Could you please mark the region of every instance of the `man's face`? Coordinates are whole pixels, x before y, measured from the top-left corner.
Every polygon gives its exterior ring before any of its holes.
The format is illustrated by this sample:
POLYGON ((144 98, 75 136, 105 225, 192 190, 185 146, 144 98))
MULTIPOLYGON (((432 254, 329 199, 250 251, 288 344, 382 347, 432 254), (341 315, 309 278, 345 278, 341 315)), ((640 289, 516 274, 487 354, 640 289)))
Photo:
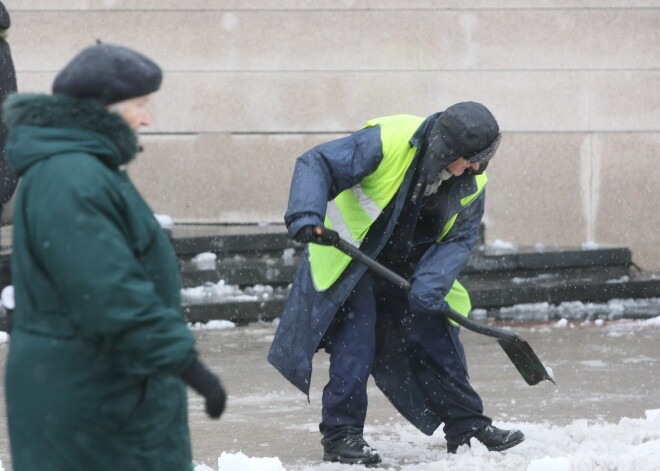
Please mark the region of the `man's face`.
POLYGON ((461 157, 456 160, 448 165, 447 165, 446 169, 454 176, 459 176, 463 174, 467 169, 471 169, 475 171, 479 170, 480 164, 475 162, 476 163, 471 163, 461 157))

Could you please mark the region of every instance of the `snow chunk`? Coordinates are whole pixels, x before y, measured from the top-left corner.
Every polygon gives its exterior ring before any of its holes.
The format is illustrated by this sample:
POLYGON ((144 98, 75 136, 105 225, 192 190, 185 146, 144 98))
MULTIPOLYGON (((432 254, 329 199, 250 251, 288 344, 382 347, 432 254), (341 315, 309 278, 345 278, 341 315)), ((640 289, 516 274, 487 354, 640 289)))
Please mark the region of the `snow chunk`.
POLYGON ((226 320, 211 320, 205 323, 199 322, 193 324, 189 322, 189 327, 193 330, 200 330, 223 329, 230 329, 236 327, 236 323, 226 320))
POLYGON ((515 249, 516 247, 513 243, 497 239, 491 244, 489 244, 489 247, 496 249, 500 249, 511 250, 515 249))
POLYGON ((172 231, 172 230, 174 226, 174 222, 171 216, 162 214, 154 214, 154 216, 157 221, 161 227, 163 229, 167 231, 172 231))
POLYGON ((204 252, 196 255, 190 260, 198 269, 203 270, 211 270, 215 269, 216 265, 217 255, 211 252, 204 252))
POLYGON ((650 319, 648 319, 642 322, 643 325, 652 326, 656 326, 660 327, 660 316, 655 317, 650 319))
POLYGON ((0 302, 5 308, 10 309, 15 309, 14 285, 6 285, 2 290, 0 294, 0 302))
POLYGON ((295 249, 291 248, 288 248, 283 250, 282 261, 283 259, 283 264, 286 266, 294 266, 295 264, 295 249))
POLYGON ((539 460, 532 461, 527 467, 527 471, 571 471, 571 465, 569 460, 565 457, 561 457, 553 458, 547 456, 539 460))
POLYGON ((483 320, 487 319, 487 310, 483 309, 473 309, 470 313, 470 317, 474 320, 483 320))
POLYGON ((218 460, 218 471, 286 471, 278 458, 251 458, 240 452, 233 454, 223 452, 218 460))
POLYGON ((582 243, 581 248, 584 250, 596 250, 600 248, 599 244, 598 244, 595 242, 591 241, 587 241, 587 242, 582 243))
POLYGON ((650 423, 657 422, 655 421, 660 422, 660 409, 654 409, 650 410, 646 410, 645 412, 646 418, 646 422, 650 423))

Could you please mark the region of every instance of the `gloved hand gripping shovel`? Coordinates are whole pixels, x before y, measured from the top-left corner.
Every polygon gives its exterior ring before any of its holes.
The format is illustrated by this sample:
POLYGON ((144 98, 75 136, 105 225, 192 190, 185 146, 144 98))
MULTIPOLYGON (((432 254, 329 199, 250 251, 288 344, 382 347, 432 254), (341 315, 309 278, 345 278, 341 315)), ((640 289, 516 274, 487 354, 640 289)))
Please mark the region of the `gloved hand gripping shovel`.
MULTIPOLYGON (((528 343, 513 332, 495 327, 478 323, 451 309, 443 314, 458 324, 477 333, 495 338, 509 357, 526 382, 530 385, 536 385, 544 379, 556 384, 553 378, 548 372, 528 343)), ((339 237, 338 233, 329 229, 319 226, 314 229, 316 239, 315 243, 333 246, 348 255, 355 260, 364 264, 379 275, 406 291, 410 290, 411 284, 406 280, 368 256, 360 250, 339 237)))

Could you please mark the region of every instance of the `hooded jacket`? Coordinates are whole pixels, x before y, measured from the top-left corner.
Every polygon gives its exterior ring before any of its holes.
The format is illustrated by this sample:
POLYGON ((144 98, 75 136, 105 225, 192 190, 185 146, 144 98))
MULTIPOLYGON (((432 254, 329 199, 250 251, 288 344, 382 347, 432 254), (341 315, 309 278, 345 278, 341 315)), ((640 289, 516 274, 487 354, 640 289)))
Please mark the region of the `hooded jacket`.
MULTIPOLYGON (((478 238, 478 229, 484 212, 485 191, 471 198, 479 190, 475 176, 466 174, 444 181, 432 199, 432 213, 423 218, 409 217, 421 208, 411 202, 413 196, 424 187, 423 160, 429 132, 440 113, 424 119, 411 136, 395 145, 413 150, 414 156, 395 194, 369 229, 359 248, 371 257, 376 258, 411 281, 412 289, 408 294, 391 285, 382 284, 376 294, 385 306, 391 297, 408 298, 413 308, 421 312, 440 314, 446 309, 445 296, 451 289, 457 276, 466 263, 478 238), (469 196, 472 202, 459 211, 455 209, 469 196)), ((375 123, 344 138, 319 145, 299 157, 293 176, 288 209, 285 218, 291 237, 306 225, 322 225, 328 201, 375 173, 383 161, 383 146, 392 135, 385 135, 384 125, 375 123)), ((312 359, 335 315, 367 269, 365 265, 351 261, 332 285, 324 290, 318 290, 314 284, 308 248, 299 266, 267 360, 304 393, 309 394, 312 369, 312 359)), ((431 370, 435 367, 424 359, 425 368, 414 367, 413 363, 421 361, 408 355, 402 347, 407 341, 404 334, 395 330, 385 313, 378 312, 375 362, 372 373, 377 384, 392 403, 411 423, 427 434, 432 434, 441 422, 441 418, 426 406, 426 391, 434 388, 433 381, 439 381, 438 375, 422 380, 410 376, 423 369, 431 370)), ((454 159, 449 159, 438 166, 445 167, 454 159)))
POLYGON ((192 468, 185 385, 178 375, 195 359, 194 338, 180 313, 180 275, 171 243, 121 166, 133 159, 138 148, 136 135, 119 115, 107 111, 100 103, 62 96, 19 94, 9 98, 4 107, 4 118, 10 130, 7 145, 7 159, 22 181, 17 197, 14 221, 12 265, 14 278, 16 306, 6 370, 6 400, 13 465, 16 470, 183 470, 192 468))

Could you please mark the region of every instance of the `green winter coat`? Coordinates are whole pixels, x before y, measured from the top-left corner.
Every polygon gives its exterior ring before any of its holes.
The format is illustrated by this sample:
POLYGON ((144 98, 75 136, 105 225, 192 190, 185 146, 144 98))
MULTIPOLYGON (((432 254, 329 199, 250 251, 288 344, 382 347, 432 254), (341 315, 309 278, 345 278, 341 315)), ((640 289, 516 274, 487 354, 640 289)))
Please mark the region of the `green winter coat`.
POLYGON ((10 129, 7 147, 8 162, 21 178, 14 218, 12 265, 16 304, 6 370, 6 400, 12 459, 15 471, 95 470, 179 471, 192 469, 185 383, 177 376, 197 357, 193 337, 180 312, 180 281, 177 262, 170 242, 155 220, 154 215, 120 166, 132 159, 137 151, 137 137, 123 119, 96 102, 60 96, 21 94, 10 97, 4 107, 4 118, 10 129))

